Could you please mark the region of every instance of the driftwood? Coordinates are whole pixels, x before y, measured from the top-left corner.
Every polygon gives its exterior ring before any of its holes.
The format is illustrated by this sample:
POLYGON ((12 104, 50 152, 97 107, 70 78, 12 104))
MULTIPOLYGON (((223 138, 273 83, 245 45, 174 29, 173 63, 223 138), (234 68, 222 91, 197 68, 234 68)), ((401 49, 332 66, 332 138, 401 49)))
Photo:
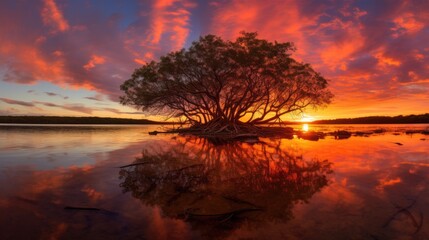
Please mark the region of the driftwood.
POLYGON ((420 221, 417 221, 413 214, 411 213, 409 209, 413 207, 415 205, 416 201, 417 200, 413 200, 413 202, 409 205, 405 207, 395 206, 398 210, 389 218, 383 226, 383 228, 385 228, 389 226, 392 221, 396 219, 396 217, 400 214, 405 214, 411 221, 413 225, 416 229, 414 233, 412 234, 414 234, 418 233, 421 229, 423 225, 423 221, 424 217, 422 213, 421 212, 419 213, 420 219, 420 221))
POLYGON ((108 210, 100 208, 92 207, 80 207, 70 206, 66 206, 65 205, 64 210, 75 211, 82 211, 93 212, 99 214, 107 215, 111 217, 115 217, 119 215, 117 212, 115 212, 108 210))
POLYGON ((185 218, 190 220, 209 221, 226 221, 237 215, 242 214, 247 212, 262 211, 264 210, 261 208, 242 208, 244 209, 240 209, 228 212, 216 214, 203 214, 189 213, 185 213, 185 218))
POLYGON ((64 209, 67 210, 77 210, 92 211, 101 211, 102 209, 91 207, 77 207, 69 206, 65 206, 64 209))

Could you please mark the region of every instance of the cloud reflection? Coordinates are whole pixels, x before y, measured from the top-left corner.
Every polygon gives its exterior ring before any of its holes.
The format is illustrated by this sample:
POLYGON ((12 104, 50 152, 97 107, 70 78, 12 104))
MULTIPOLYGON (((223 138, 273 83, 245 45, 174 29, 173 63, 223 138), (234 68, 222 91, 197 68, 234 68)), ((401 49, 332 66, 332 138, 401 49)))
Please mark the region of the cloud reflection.
POLYGON ((191 223, 192 227, 202 232, 205 237, 213 237, 228 236, 231 231, 240 227, 244 219, 250 222, 286 221, 292 218, 292 208, 296 203, 308 201, 313 195, 327 185, 329 176, 332 172, 330 161, 305 160, 291 152, 285 151, 274 142, 265 142, 264 144, 250 145, 239 143, 231 143, 220 146, 212 144, 205 139, 191 138, 181 138, 168 149, 157 152, 148 150, 131 165, 123 167, 120 172, 121 186, 124 192, 131 192, 135 198, 140 199, 144 204, 159 207, 166 216, 184 220, 191 223))

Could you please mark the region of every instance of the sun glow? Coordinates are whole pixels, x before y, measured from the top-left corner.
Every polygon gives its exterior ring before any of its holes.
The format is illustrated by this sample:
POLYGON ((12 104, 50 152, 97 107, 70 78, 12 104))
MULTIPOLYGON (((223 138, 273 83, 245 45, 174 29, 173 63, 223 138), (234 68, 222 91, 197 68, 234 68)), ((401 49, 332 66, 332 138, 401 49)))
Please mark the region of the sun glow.
POLYGON ((299 121, 302 122, 311 122, 315 120, 315 118, 311 116, 307 115, 303 115, 299 121))
POLYGON ((302 125, 302 129, 304 132, 308 132, 309 130, 309 125, 308 124, 304 124, 302 125))

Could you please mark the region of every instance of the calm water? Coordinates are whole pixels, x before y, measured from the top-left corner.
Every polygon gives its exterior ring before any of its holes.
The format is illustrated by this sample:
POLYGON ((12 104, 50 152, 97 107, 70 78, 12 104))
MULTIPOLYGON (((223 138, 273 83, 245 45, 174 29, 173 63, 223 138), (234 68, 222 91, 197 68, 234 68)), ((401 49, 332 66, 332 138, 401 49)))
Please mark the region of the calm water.
POLYGON ((0 125, 0 239, 429 239, 429 135, 404 133, 409 129, 427 129, 429 125, 327 125, 309 126, 309 130, 326 131, 344 130, 367 132, 381 128, 387 131, 337 140, 332 135, 313 142, 296 137, 292 139, 262 139, 261 143, 252 144, 239 142, 217 146, 202 139, 172 135, 148 136, 149 131, 163 129, 159 126, 24 126, 0 125))

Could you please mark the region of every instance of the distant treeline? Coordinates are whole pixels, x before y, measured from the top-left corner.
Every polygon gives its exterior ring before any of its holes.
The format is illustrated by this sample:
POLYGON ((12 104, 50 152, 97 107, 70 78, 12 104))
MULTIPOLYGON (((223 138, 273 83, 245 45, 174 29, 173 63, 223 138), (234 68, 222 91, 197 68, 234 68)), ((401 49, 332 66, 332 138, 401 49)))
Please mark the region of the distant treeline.
MULTIPOLYGON (((0 123, 11 123, 34 124, 174 124, 171 122, 160 122, 143 119, 112 118, 92 117, 70 117, 48 116, 0 116, 0 123)), ((401 115, 392 117, 382 116, 377 116, 354 118, 346 118, 327 120, 318 120, 311 123, 317 124, 378 124, 423 123, 429 123, 429 113, 416 115, 407 115, 405 116, 401 115)))
POLYGON ((346 118, 327 120, 320 120, 312 122, 318 124, 399 124, 404 123, 402 124, 413 123, 429 123, 429 113, 424 114, 416 115, 407 115, 405 116, 401 115, 392 117, 382 116, 361 117, 357 118, 346 118))
POLYGON ((89 117, 69 117, 47 116, 0 116, 0 123, 9 123, 32 124, 171 124, 164 122, 158 122, 145 119, 137 119, 115 118, 89 117))

